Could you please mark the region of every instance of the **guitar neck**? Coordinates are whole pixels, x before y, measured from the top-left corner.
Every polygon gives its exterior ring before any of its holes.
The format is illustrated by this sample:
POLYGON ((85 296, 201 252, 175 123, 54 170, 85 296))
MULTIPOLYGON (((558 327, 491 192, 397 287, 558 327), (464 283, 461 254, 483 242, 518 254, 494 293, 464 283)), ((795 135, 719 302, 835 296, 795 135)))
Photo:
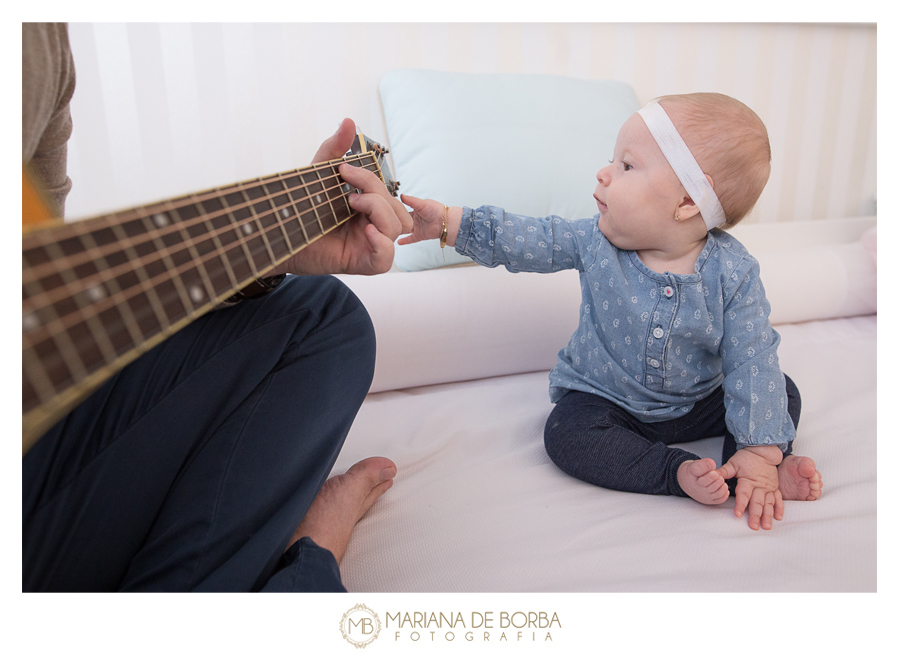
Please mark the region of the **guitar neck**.
POLYGON ((23 234, 23 451, 67 411, 115 371, 354 215, 346 198, 354 189, 342 181, 337 169, 344 161, 382 174, 374 154, 362 153, 308 167, 48 229, 23 234))

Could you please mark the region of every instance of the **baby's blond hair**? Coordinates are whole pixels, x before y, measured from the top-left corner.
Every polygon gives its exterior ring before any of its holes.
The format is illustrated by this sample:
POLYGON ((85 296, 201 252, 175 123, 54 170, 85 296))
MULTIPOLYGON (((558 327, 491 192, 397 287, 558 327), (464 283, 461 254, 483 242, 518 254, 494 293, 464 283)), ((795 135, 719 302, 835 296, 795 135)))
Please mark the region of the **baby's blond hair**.
POLYGON ((750 212, 763 190, 770 174, 771 152, 766 127, 756 113, 743 103, 726 95, 715 93, 694 93, 690 94, 663 96, 655 100, 663 106, 703 171, 713 178, 713 186, 725 213, 727 221, 721 228, 731 228, 750 212))

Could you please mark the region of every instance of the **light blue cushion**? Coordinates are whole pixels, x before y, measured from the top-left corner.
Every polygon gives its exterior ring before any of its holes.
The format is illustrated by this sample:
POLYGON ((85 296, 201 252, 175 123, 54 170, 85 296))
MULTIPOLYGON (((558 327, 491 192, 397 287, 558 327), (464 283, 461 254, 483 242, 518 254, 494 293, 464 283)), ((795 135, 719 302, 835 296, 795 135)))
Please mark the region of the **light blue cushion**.
MULTIPOLYGON (((587 217, 598 213, 592 194, 596 182, 595 173, 611 159, 618 130, 628 117, 640 107, 634 91, 627 83, 605 80, 589 81, 550 75, 524 74, 476 74, 404 69, 387 72, 379 86, 396 179, 401 182, 401 192, 457 206, 499 205, 509 211, 532 216, 555 214, 569 218, 587 217)), ((470 261, 447 247, 444 262, 437 240, 396 247, 395 264, 403 271, 415 271, 470 261)))

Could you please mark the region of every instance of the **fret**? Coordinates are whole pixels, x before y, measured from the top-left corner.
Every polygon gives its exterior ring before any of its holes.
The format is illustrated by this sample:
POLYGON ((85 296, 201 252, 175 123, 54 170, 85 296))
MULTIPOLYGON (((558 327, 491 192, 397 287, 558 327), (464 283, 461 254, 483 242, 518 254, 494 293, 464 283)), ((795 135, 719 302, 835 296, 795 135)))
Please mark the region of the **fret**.
POLYGON ((311 242, 303 220, 303 210, 298 207, 297 198, 295 194, 302 194, 302 192, 297 192, 298 188, 302 188, 302 181, 298 175, 292 175, 283 181, 284 185, 288 192, 288 200, 297 218, 297 223, 303 235, 304 244, 307 245, 311 242))
POLYGON ((244 196, 241 191, 226 193, 222 199, 228 210, 228 215, 234 228, 234 233, 237 240, 241 245, 246 259, 246 263, 254 278, 259 278, 260 271, 256 264, 252 254, 250 244, 254 239, 262 245, 262 238, 255 234, 253 217, 249 209, 243 205, 244 201, 244 196))
POLYGON ((337 225, 354 214, 347 202, 347 195, 352 189, 349 184, 343 183, 340 177, 336 166, 332 165, 331 172, 335 184, 327 186, 326 192, 331 210, 332 214, 335 218, 337 225), (338 209, 336 209, 333 202, 335 199, 345 202, 342 204, 338 204, 338 209))
POLYGON ((58 356, 60 352, 59 346, 52 337, 31 346, 23 348, 23 372, 32 377, 29 382, 34 386, 33 390, 42 404, 51 399, 62 390, 62 386, 64 382, 71 379, 72 375, 65 363, 58 356))
POLYGON ((172 221, 166 213, 161 212, 154 215, 152 220, 148 217, 143 217, 141 221, 147 228, 157 252, 162 258, 156 261, 155 265, 163 264, 165 272, 173 273, 170 279, 182 307, 182 311, 177 311, 173 314, 167 311, 167 317, 172 318, 181 317, 182 314, 189 314, 194 308, 187 290, 180 276, 177 275, 177 268, 168 247, 158 233, 153 230, 153 226, 166 226, 172 221))
POLYGON ((191 204, 177 207, 173 204, 188 198, 186 197, 170 204, 166 204, 169 210, 169 214, 176 219, 175 225, 182 240, 183 251, 187 251, 190 262, 198 264, 194 269, 198 276, 186 286, 191 299, 196 305, 194 310, 207 301, 215 299, 217 291, 211 280, 199 251, 198 244, 193 240, 185 225, 201 213, 191 204))
MULTIPOLYGON (((349 194, 358 191, 348 183, 344 182, 341 186, 342 193, 341 198, 344 202, 344 204, 348 217, 352 216, 354 212, 349 203, 349 194)), ((338 174, 337 166, 334 166, 335 174, 338 174)), ((339 182, 340 178, 338 178, 339 182)))
POLYGON ((343 161, 378 172, 378 163, 369 155, 347 157, 143 207, 47 229, 39 227, 23 235, 23 451, 67 411, 114 371, 227 295, 355 215, 346 196, 355 190, 341 180, 337 165, 343 161))
POLYGON ((253 201, 252 208, 265 232, 266 238, 271 248, 273 257, 270 266, 275 264, 282 257, 290 252, 284 237, 277 214, 272 208, 269 197, 262 179, 258 179, 258 185, 247 189, 247 194, 253 201))
MULTIPOLYGON (((98 325, 97 316, 91 316, 90 320, 92 331, 92 336, 104 357, 96 362, 101 363, 113 361, 116 355, 114 347, 103 327, 98 325)), ((91 234, 87 233, 80 236, 81 242, 85 245, 87 252, 99 252, 96 242, 91 234)), ((97 302, 108 294, 101 284, 96 284, 88 289, 89 295, 97 302)), ((104 256, 96 255, 92 264, 96 274, 109 267, 104 256)), ((83 273, 76 270, 76 274, 82 280, 88 279, 83 273)))
MULTIPOLYGON (((86 373, 86 369, 73 343, 70 335, 63 331, 55 334, 54 341, 68 371, 68 375, 73 378, 86 373)), ((46 327, 56 326, 60 321, 61 313, 54 308, 59 305, 66 309, 64 313, 68 313, 71 307, 78 309, 70 284, 74 282, 74 276, 70 270, 63 267, 59 273, 62 285, 70 295, 52 306, 55 317, 52 322, 44 325, 46 327)), ((52 263, 66 263, 66 257, 58 243, 51 243, 44 246, 52 263)), ((37 292, 44 293, 41 284, 28 283, 23 281, 23 285, 30 288, 29 295, 35 297, 37 292)))
MULTIPOLYGON (((163 328, 171 324, 157 290, 150 284, 151 276, 147 268, 143 263, 145 256, 156 253, 152 249, 152 244, 146 241, 135 246, 129 238, 121 225, 115 225, 108 229, 87 233, 86 238, 99 250, 101 244, 105 246, 114 240, 119 244, 125 245, 123 251, 129 263, 133 264, 142 289, 145 293, 157 323, 158 328, 163 328)), ((99 255, 106 270, 112 269, 107 260, 99 255)))
POLYGON ((334 208, 331 207, 331 202, 328 197, 328 188, 322 180, 322 170, 316 167, 316 176, 319 180, 319 186, 321 189, 321 193, 316 195, 316 199, 321 210, 319 214, 320 218, 325 218, 319 220, 323 227, 323 232, 331 231, 337 224, 337 217, 334 216, 334 208))
POLYGON ((307 194, 319 231, 315 237, 323 236, 326 230, 319 212, 318 206, 322 199, 318 193, 321 186, 317 172, 314 171, 302 174, 302 179, 306 185, 307 194))
POLYGON ((242 189, 241 192, 248 204, 248 208, 252 215, 255 222, 259 228, 259 233, 269 257, 269 261, 266 266, 256 269, 263 271, 268 270, 270 266, 277 261, 267 234, 259 216, 253 206, 250 198, 250 194, 247 189, 242 189))
MULTIPOLYGON (((35 399, 42 403, 50 399, 56 392, 50 375, 38 356, 23 340, 23 402, 35 399), (25 378, 26 372, 31 378, 25 378)), ((41 290, 39 285, 29 283, 23 273, 23 331, 26 335, 31 332, 46 324, 53 319, 47 311, 40 311, 30 307, 29 296, 41 290)), ((43 246, 23 251, 23 267, 33 267, 38 263, 49 262, 49 256, 43 246)))
POLYGON ((211 199, 205 200, 199 205, 205 217, 204 223, 214 243, 230 284, 230 288, 234 289, 239 286, 239 280, 236 275, 231 262, 226 256, 228 252, 227 245, 237 239, 227 230, 228 220, 225 214, 216 214, 225 208, 222 202, 217 196, 211 199))
MULTIPOLYGON (((277 185, 280 193, 275 200, 279 205, 278 210, 283 223, 284 229, 296 246, 292 248, 292 254, 309 243, 309 239, 304 227, 297 207, 289 193, 291 191, 288 182, 289 180, 299 182, 299 178, 294 177, 293 179, 279 179, 277 185)), ((268 185, 273 188, 276 183, 272 183, 268 185)))
MULTIPOLYGON (((118 244, 127 247, 110 253, 105 256, 106 273, 103 282, 107 294, 105 298, 98 298, 92 309, 104 325, 118 358, 125 355, 170 325, 173 312, 177 315, 178 307, 170 309, 167 301, 161 290, 154 285, 154 279, 162 273, 165 277, 169 276, 165 265, 166 254, 159 251, 159 242, 152 239, 153 230, 150 224, 156 225, 161 222, 160 218, 148 221, 146 215, 142 218, 129 220, 113 228, 111 232, 118 244)), ((98 242, 109 238, 101 235, 96 235, 98 242)))
POLYGON ((283 185, 279 187, 273 180, 279 177, 273 176, 261 180, 271 182, 263 182, 263 188, 266 192, 269 205, 272 210, 271 216, 275 219, 280 229, 286 243, 288 253, 294 253, 295 249, 292 244, 286 228, 286 220, 290 218, 290 211, 285 207, 281 207, 281 203, 287 203, 288 200, 286 195, 276 196, 279 192, 283 191, 283 185))
POLYGON ((308 244, 320 234, 318 230, 307 230, 307 225, 305 219, 315 215, 312 206, 305 183, 302 178, 298 169, 297 174, 289 179, 291 188, 289 195, 297 212, 301 229, 308 244))

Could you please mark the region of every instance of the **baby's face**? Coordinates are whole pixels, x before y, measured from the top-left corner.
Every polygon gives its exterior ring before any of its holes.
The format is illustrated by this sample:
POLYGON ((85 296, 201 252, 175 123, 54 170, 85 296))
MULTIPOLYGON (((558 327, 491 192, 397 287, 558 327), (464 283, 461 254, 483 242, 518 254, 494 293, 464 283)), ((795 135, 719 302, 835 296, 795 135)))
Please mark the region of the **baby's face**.
POLYGON ((640 115, 634 114, 625 122, 618 135, 612 163, 597 173, 598 183, 594 195, 601 213, 598 222, 599 228, 614 246, 626 250, 654 249, 665 245, 667 234, 679 206, 688 196, 640 115))

